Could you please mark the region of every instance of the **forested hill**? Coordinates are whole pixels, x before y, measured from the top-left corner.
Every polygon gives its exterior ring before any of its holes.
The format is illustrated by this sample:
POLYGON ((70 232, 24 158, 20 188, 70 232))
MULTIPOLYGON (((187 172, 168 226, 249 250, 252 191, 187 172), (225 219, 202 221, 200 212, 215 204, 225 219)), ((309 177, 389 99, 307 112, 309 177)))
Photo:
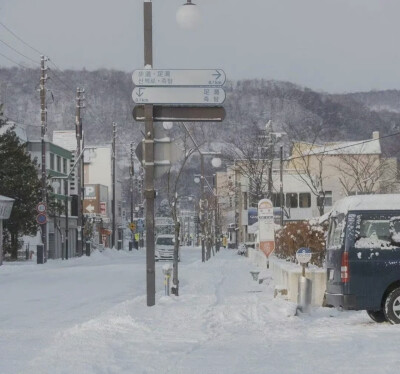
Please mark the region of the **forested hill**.
MULTIPOLYGON (((388 91, 334 95, 318 92, 286 82, 259 80, 246 80, 226 83, 227 98, 224 105, 227 112, 227 119, 221 124, 204 126, 206 136, 211 139, 223 141, 233 134, 241 132, 251 125, 256 125, 261 128, 271 119, 275 130, 283 130, 288 132, 291 138, 307 140, 353 140, 370 138, 373 131, 379 130, 382 136, 400 131, 400 91, 388 91)), ((132 115, 133 102, 131 96, 133 85, 130 73, 103 69, 95 71, 57 71, 48 71, 48 129, 74 129, 76 86, 85 88, 86 106, 83 123, 88 143, 96 144, 110 141, 112 132, 112 122, 117 122, 120 127, 120 136, 127 142, 137 142, 142 136, 140 132, 141 125, 133 122, 132 115)), ((0 76, 1 100, 4 104, 4 112, 7 117, 28 126, 30 135, 39 138, 40 110, 38 87, 40 71, 33 69, 1 68, 0 76)), ((400 137, 388 137, 384 142, 384 148, 390 155, 395 155, 400 137)))

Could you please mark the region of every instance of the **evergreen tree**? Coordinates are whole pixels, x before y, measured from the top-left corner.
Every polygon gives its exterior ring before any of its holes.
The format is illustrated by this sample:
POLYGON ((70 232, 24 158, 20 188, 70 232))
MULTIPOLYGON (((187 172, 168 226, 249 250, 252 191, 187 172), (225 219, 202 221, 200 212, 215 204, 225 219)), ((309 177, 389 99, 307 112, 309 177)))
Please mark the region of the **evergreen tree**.
MULTIPOLYGON (((17 259, 18 243, 19 235, 32 235, 36 234, 38 226, 35 218, 37 213, 35 208, 41 197, 40 190, 41 185, 38 178, 36 162, 31 160, 30 156, 26 149, 26 145, 22 144, 12 129, 10 129, 0 136, 0 194, 15 199, 10 219, 5 221, 4 230, 6 238, 7 248, 11 253, 13 259, 17 259)), ((4 120, 0 118, 0 127, 5 124, 4 120)))

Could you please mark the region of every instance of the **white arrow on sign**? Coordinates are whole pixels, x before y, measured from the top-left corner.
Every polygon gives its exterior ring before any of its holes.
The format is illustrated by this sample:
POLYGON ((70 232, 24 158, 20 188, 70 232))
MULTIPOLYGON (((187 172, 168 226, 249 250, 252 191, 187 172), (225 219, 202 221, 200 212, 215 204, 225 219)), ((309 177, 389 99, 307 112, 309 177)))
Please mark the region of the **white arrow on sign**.
POLYGON ((134 70, 132 77, 133 83, 138 86, 222 86, 226 80, 225 72, 220 69, 204 69, 200 70, 180 69, 143 69, 139 70, 134 70))
POLYGON ((93 205, 89 204, 85 209, 90 213, 92 213, 95 209, 95 207, 93 205))
POLYGON ((222 88, 216 87, 212 88, 190 87, 137 87, 133 90, 132 97, 134 102, 138 104, 189 104, 216 105, 222 104, 225 100, 225 92, 222 88))

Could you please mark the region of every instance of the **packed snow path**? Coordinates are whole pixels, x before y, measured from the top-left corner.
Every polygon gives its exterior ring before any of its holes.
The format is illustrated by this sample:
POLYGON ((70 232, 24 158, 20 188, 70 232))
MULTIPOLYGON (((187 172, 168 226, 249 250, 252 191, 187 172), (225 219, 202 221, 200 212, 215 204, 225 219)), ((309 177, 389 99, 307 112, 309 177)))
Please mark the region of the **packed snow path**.
POLYGON ((143 251, 109 251, 94 253, 92 257, 60 261, 49 261, 46 265, 26 264, 6 264, 0 268, 0 291, 3 296, 0 309, 0 373, 59 374, 104 374, 171 373, 175 374, 240 373, 394 373, 399 366, 400 326, 373 323, 364 312, 341 312, 326 308, 315 309, 310 316, 295 316, 295 305, 281 299, 273 299, 273 283, 269 277, 262 285, 252 280, 249 272, 253 267, 246 258, 236 255, 234 251, 223 250, 206 263, 201 263, 199 248, 183 248, 180 266, 181 294, 178 298, 163 296, 162 264, 157 264, 157 287, 156 306, 147 308, 145 294, 145 255, 143 251))

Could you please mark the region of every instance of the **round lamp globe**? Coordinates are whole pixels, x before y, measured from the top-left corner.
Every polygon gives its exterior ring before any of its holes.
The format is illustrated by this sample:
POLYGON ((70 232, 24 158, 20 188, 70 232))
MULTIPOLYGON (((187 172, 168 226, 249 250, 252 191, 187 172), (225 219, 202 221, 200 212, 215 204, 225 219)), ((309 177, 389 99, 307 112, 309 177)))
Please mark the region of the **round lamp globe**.
POLYGON ((176 19, 179 26, 184 29, 194 29, 200 25, 201 21, 201 16, 198 7, 194 4, 188 1, 188 2, 179 7, 176 14, 176 19))

